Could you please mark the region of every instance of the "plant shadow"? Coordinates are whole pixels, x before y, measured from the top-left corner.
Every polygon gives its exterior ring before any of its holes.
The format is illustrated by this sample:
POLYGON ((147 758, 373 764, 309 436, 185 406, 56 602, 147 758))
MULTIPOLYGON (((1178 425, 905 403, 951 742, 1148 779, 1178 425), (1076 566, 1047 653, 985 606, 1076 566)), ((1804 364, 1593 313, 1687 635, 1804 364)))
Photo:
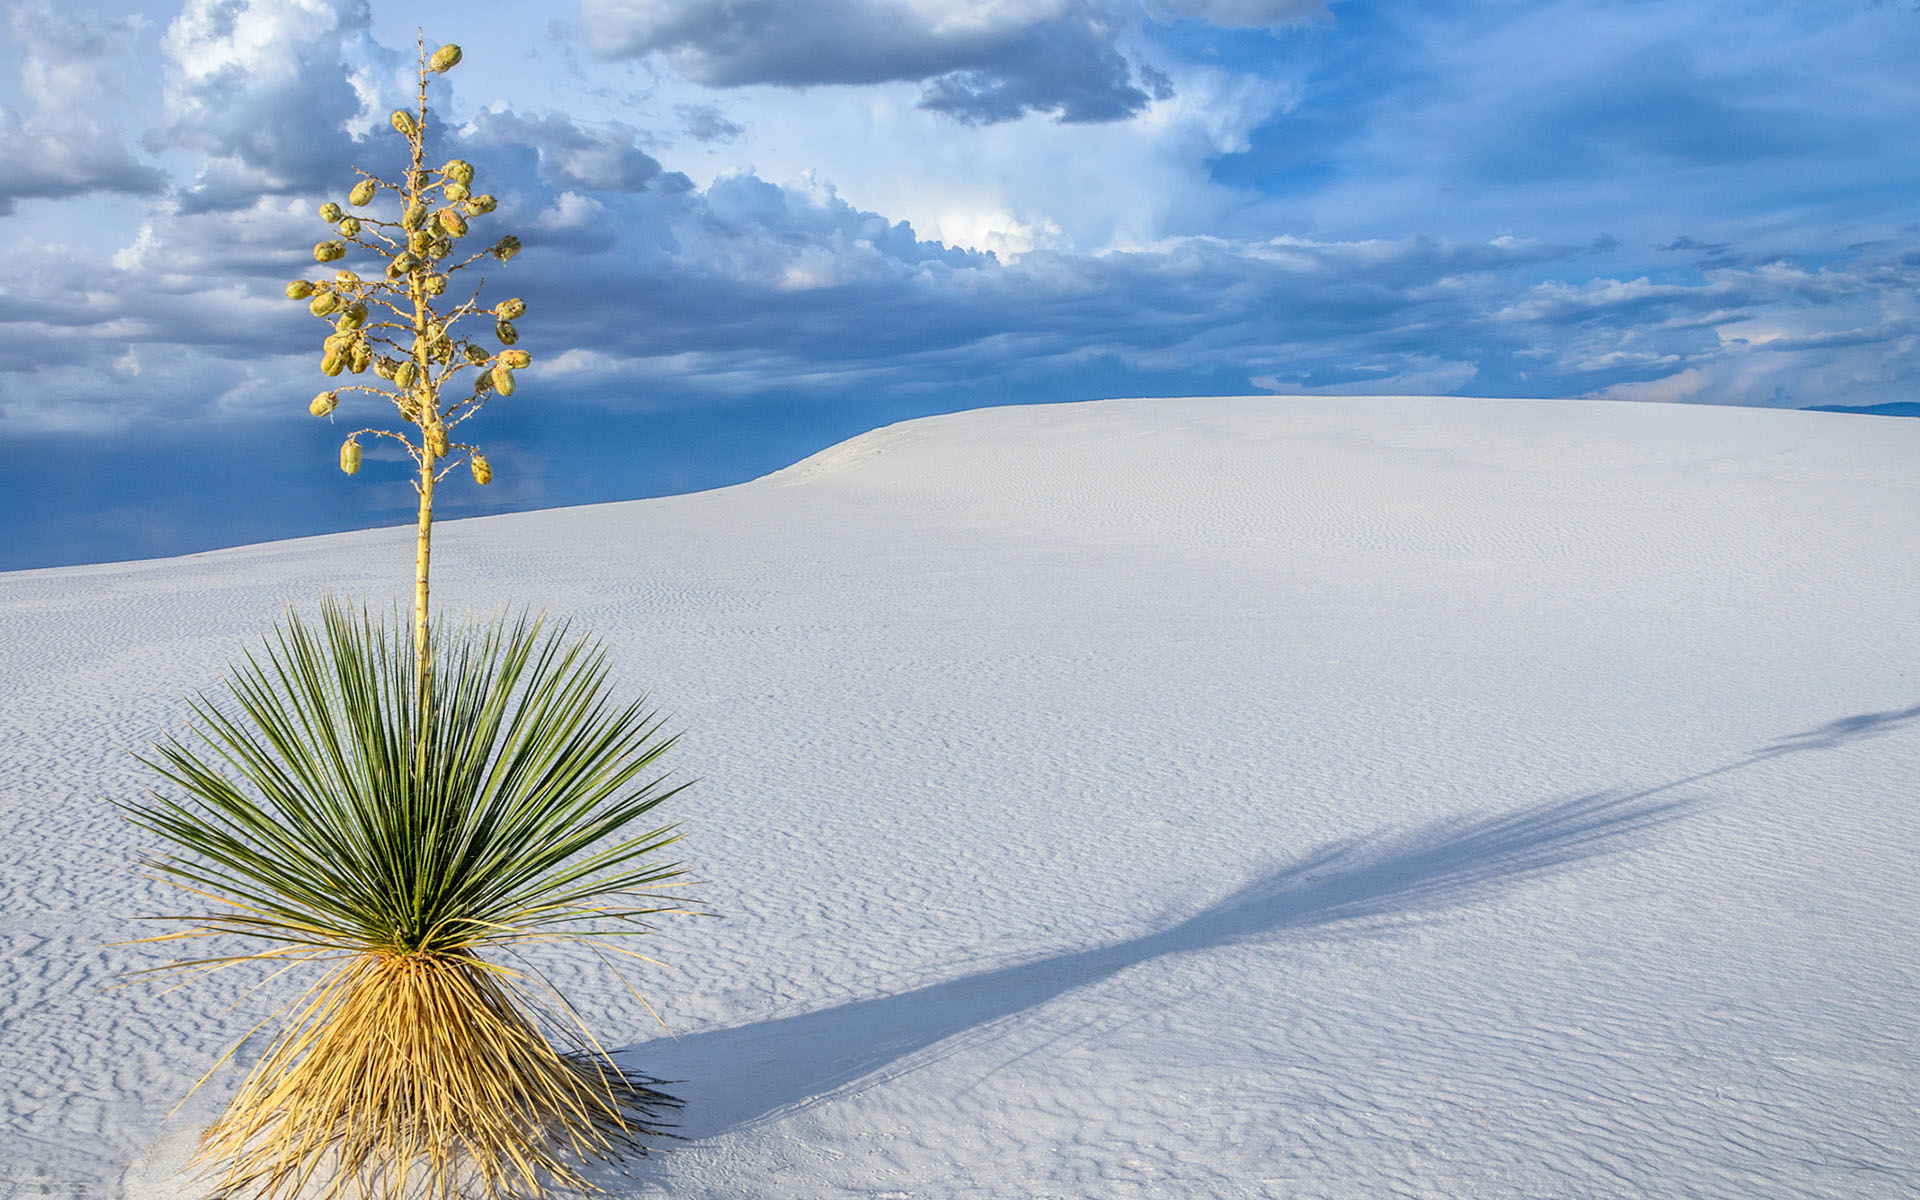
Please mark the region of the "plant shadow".
POLYGON ((964 1048, 1023 1012, 1162 956, 1305 936, 1357 937, 1396 928, 1492 897, 1511 886, 1633 847, 1655 828, 1687 815, 1697 801, 1663 794, 1782 755, 1837 748, 1920 720, 1920 707, 1859 714, 1788 736, 1726 764, 1629 794, 1607 792, 1532 805, 1508 812, 1447 818, 1406 830, 1331 842, 1262 875, 1190 916, 1121 942, 1053 954, 903 991, 677 1038, 658 1038, 615 1052, 631 1069, 686 1082, 670 1088, 688 1102, 678 1134, 692 1142, 775 1121, 793 1112, 880 1083, 964 1048))
POLYGON ((1755 759, 1802 751, 1837 748, 1850 742, 1893 731, 1920 718, 1920 704, 1904 709, 1864 713, 1829 722, 1816 728, 1782 738, 1771 746, 1753 753, 1755 759))
POLYGON ((924 1065, 969 1044, 966 1034, 983 1031, 1061 996, 1162 956, 1299 936, 1362 936, 1473 902, 1511 885, 1628 847, 1637 836, 1686 812, 1690 802, 1600 794, 1532 806, 1512 812, 1436 821, 1400 833, 1332 842, 1259 877, 1186 918, 1124 941, 1049 955, 895 993, 677 1038, 661 1038, 619 1051, 623 1064, 663 1078, 691 1081, 669 1088, 688 1102, 679 1136, 696 1141, 763 1123, 924 1065))

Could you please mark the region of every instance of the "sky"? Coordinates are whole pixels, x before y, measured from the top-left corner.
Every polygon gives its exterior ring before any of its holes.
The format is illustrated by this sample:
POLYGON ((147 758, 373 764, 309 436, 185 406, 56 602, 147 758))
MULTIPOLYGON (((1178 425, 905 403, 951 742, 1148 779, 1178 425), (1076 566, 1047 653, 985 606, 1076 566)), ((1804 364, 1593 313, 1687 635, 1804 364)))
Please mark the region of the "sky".
POLYGON ((576 6, 340 0, 25 0, 4 5, 0 116, 0 570, 145 557, 411 520, 408 464, 375 448, 351 480, 335 466, 339 440, 377 410, 309 416, 325 325, 282 293, 288 279, 317 277, 318 206, 404 153, 386 115, 412 95, 416 37, 463 46, 463 62, 431 85, 430 156, 467 158, 500 202, 485 231, 518 235, 525 253, 486 269, 487 297, 524 297, 522 385, 471 424, 496 480, 442 490, 447 516, 644 497, 738 483, 892 420, 988 405, 1158 395, 1430 393, 1806 407, 1920 402, 1920 4, 1837 0, 1432 0, 1419 4, 1258 0, 582 0, 576 6))

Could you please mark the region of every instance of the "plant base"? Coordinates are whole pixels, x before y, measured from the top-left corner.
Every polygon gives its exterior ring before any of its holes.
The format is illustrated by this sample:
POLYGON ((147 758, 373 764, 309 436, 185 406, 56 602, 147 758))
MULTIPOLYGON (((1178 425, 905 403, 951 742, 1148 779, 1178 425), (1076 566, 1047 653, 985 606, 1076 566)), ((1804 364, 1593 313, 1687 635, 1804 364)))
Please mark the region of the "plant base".
POLYGON ((220 1195, 338 1200, 362 1196, 396 1200, 411 1193, 443 1198, 482 1190, 488 1198, 542 1197, 555 1189, 599 1190, 578 1170, 589 1159, 615 1160, 625 1153, 646 1153, 646 1138, 672 1136, 660 1118, 682 1103, 622 1070, 594 1046, 563 1053, 529 1018, 518 976, 469 954, 364 954, 338 967, 303 1000, 298 1014, 243 1083, 224 1115, 204 1136, 198 1158, 223 1161, 220 1195))

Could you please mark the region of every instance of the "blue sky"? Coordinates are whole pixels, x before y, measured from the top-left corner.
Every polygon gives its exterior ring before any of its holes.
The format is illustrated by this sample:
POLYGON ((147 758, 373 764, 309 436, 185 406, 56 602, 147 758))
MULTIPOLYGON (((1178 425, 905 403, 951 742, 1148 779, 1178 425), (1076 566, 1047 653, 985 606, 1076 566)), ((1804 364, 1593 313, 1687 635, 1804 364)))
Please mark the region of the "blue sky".
POLYGON ((353 480, 333 467, 341 428, 308 416, 321 324, 280 295, 325 232, 314 207, 397 154, 384 115, 407 97, 414 31, 465 46, 466 60, 434 88, 441 154, 470 158, 527 252, 490 272, 490 292, 527 298, 522 343, 537 359, 518 392, 477 421, 497 482, 448 495, 449 515, 636 497, 739 482, 879 423, 978 405, 1137 395, 1419 392, 1815 407, 1920 401, 1920 11, 1909 3, 1355 2, 1281 0, 582 0, 575 6, 286 0, 30 3, 8 4, 0 75, 0 400, 0 568, 138 557, 406 520, 412 502, 401 464, 376 458, 353 480))

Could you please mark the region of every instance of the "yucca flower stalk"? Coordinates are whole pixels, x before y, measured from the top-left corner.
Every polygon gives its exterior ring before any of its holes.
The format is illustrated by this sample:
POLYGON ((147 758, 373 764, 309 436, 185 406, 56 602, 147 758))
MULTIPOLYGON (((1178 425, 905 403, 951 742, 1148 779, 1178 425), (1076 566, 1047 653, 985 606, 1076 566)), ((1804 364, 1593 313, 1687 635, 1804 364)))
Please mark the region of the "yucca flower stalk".
POLYGON ((462 255, 458 246, 477 231, 473 221, 495 211, 495 196, 474 192, 475 167, 458 157, 430 168, 428 80, 461 62, 461 48, 448 43, 429 56, 420 39, 415 108, 394 110, 389 123, 407 142, 410 165, 399 181, 361 170, 343 205, 328 200, 317 209, 330 234, 312 248, 316 262, 341 265, 331 277, 291 280, 285 294, 331 324, 319 362, 324 375, 378 378, 383 383, 351 382, 319 392, 307 406, 315 416, 332 418, 344 395, 366 394, 393 405, 402 428, 362 427, 349 434, 340 448, 339 465, 350 476, 361 469, 363 436, 397 441, 414 462, 418 510, 414 586, 413 645, 422 700, 430 694, 429 584, 435 488, 464 461, 479 485, 491 483, 493 466, 476 446, 453 439, 453 431, 477 413, 494 393, 511 397, 517 388, 516 372, 532 364, 514 323, 527 309, 518 297, 488 307, 480 303, 481 279, 464 301, 447 298, 462 274, 487 260, 507 261, 520 252, 521 242, 512 235, 500 236, 482 249, 462 255), (494 352, 469 333, 490 323, 481 334, 504 347, 494 352), (374 263, 365 276, 348 264, 357 255, 374 263), (381 218, 367 206, 381 206, 389 215, 381 218))
POLYGON ((439 664, 426 705, 399 629, 329 600, 317 629, 290 613, 266 646, 233 669, 224 698, 193 701, 189 737, 164 739, 143 760, 163 782, 125 815, 171 845, 151 866, 202 903, 152 942, 216 940, 215 952, 161 969, 219 969, 244 963, 321 971, 200 1146, 200 1161, 222 1163, 218 1196, 273 1198, 485 1194, 489 1199, 539 1197, 556 1188, 589 1188, 582 1161, 642 1152, 678 1102, 618 1066, 522 953, 535 947, 582 946, 613 967, 622 937, 646 932, 649 917, 686 910, 669 897, 683 871, 661 855, 677 834, 642 820, 677 790, 654 767, 673 741, 642 704, 611 704, 604 652, 592 642, 528 619, 429 631, 439 664))

